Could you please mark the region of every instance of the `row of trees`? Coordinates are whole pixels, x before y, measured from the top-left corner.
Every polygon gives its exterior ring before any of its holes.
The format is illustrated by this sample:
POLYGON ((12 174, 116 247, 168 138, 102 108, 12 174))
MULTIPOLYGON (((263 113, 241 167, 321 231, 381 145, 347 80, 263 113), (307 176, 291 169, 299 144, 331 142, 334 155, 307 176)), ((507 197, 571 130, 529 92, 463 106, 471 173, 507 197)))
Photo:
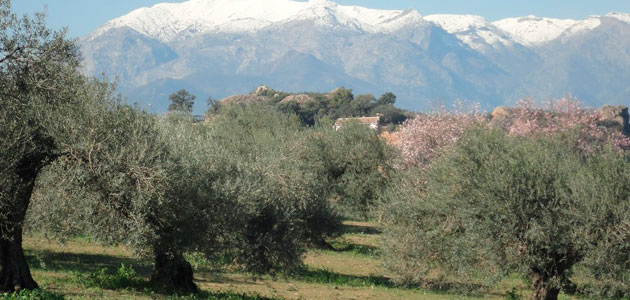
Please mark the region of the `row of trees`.
POLYGON ((391 154, 388 147, 367 128, 352 126, 336 133, 330 124, 309 128, 303 127, 297 117, 260 105, 222 107, 223 112, 209 124, 195 124, 182 119, 155 116, 124 103, 109 84, 86 78, 79 73, 79 57, 76 45, 65 39, 64 32, 52 32, 45 28, 43 16, 19 19, 11 13, 8 0, 0 0, 0 84, 2 88, 0 115, 0 201, 0 291, 36 288, 22 249, 23 229, 45 231, 61 238, 85 233, 104 243, 124 243, 140 254, 155 259, 151 282, 183 291, 195 291, 192 269, 183 256, 188 251, 202 252, 210 256, 228 254, 236 257, 239 265, 253 272, 274 272, 299 266, 304 247, 310 245, 325 246, 327 238, 339 235, 340 207, 362 205, 363 213, 376 199, 372 185, 362 185, 362 197, 343 197, 367 179, 379 182, 387 181, 387 164, 391 154), (347 199, 337 205, 329 199, 347 199), (369 163, 363 157, 372 157, 369 163), (357 147, 360 142, 366 149, 357 147))
MULTIPOLYGON (((115 110, 114 119, 103 122, 114 128, 115 136, 103 136, 100 146, 56 160, 40 175, 27 220, 28 229, 43 232, 61 239, 79 234, 88 235, 103 243, 126 244, 139 254, 151 257, 155 260, 152 282, 178 290, 195 291, 190 265, 184 260, 184 252, 203 252, 210 258, 225 255, 236 257, 239 265, 252 272, 261 273, 284 271, 301 266, 301 256, 305 246, 328 247, 327 240, 340 234, 340 207, 334 206, 330 200, 343 194, 345 185, 366 181, 388 156, 388 149, 372 131, 362 127, 353 127, 336 133, 327 126, 307 129, 301 126, 297 118, 257 105, 226 107, 224 113, 210 124, 198 124, 152 116, 124 105, 115 110), (383 152, 367 163, 360 154, 342 154, 346 149, 354 147, 359 141, 383 152), (342 162, 332 164, 324 157, 316 155, 321 148, 341 156, 342 162), (360 162, 364 165, 362 169, 346 168, 360 162)), ((370 200, 358 203, 366 206, 377 198, 373 195, 370 200)), ((377 174, 375 181, 385 181, 385 175, 377 174)), ((350 207, 356 207, 356 203, 343 203, 350 207)))
POLYGON ((473 283, 494 282, 514 273, 524 276, 532 286, 534 299, 557 299, 559 291, 575 292, 578 288, 586 292, 587 286, 577 286, 570 280, 576 267, 587 271, 596 282, 590 290, 600 296, 629 296, 630 287, 627 277, 630 258, 628 254, 630 193, 628 189, 630 160, 626 151, 630 139, 616 130, 609 130, 598 113, 584 108, 575 100, 561 99, 546 107, 537 107, 530 102, 523 102, 513 110, 510 118, 489 121, 485 116, 472 113, 443 113, 418 117, 425 122, 410 121, 401 132, 405 159, 404 170, 389 191, 386 224, 386 255, 389 268, 398 275, 398 282, 411 284, 426 283, 431 273, 438 270, 452 280, 473 283))

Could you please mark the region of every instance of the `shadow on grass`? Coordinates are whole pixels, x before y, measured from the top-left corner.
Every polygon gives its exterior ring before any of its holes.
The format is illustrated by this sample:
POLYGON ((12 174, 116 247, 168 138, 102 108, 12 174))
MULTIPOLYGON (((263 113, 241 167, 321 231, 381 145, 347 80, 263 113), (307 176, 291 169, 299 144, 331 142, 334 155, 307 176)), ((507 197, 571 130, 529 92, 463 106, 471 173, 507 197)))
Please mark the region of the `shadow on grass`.
MULTIPOLYGON (((273 300, 273 298, 229 292, 225 293, 215 293, 208 291, 201 291, 195 294, 185 295, 179 295, 176 291, 164 289, 163 287, 153 285, 148 279, 152 270, 152 265, 150 261, 143 259, 107 255, 58 252, 43 250, 27 250, 26 254, 29 265, 32 269, 37 270, 65 273, 69 275, 59 280, 67 283, 74 284, 86 288, 94 288, 110 290, 130 290, 139 292, 147 295, 160 294, 174 300, 181 299, 240 300, 273 300)), ((60 299, 65 299, 60 295, 60 299)))
POLYGON ((400 285, 396 284, 389 278, 382 276, 362 276, 342 274, 323 269, 302 268, 288 275, 288 278, 295 280, 311 283, 331 284, 354 287, 376 287, 406 289, 416 289, 424 290, 439 294, 456 294, 469 296, 483 298, 482 290, 488 287, 478 284, 453 282, 443 281, 427 282, 415 285, 400 285))
POLYGON ((343 224, 342 227, 342 232, 346 233, 355 234, 381 234, 382 232, 377 228, 373 226, 354 224, 343 224))
POLYGON ((373 246, 355 244, 351 244, 340 242, 342 243, 333 243, 334 251, 339 252, 347 252, 362 255, 375 257, 379 257, 380 253, 378 248, 373 246))
POLYGON ((27 250, 25 254, 29 265, 32 269, 59 272, 92 272, 99 271, 104 268, 115 269, 119 267, 123 264, 128 266, 132 266, 139 274, 148 276, 151 272, 152 267, 150 261, 142 259, 108 255, 92 254, 82 254, 62 252, 56 252, 45 250, 27 250))
POLYGON ((170 300, 195 300, 199 299, 210 300, 282 300, 279 298, 270 298, 257 295, 250 295, 242 293, 226 292, 228 293, 215 293, 206 291, 202 291, 196 294, 178 296, 180 295, 174 295, 168 298, 170 300))
POLYGON ((474 283, 460 282, 447 281, 443 280, 437 281, 429 281, 425 282, 420 285, 414 286, 417 288, 421 288, 435 293, 446 294, 453 294, 464 295, 474 297, 483 297, 483 292, 486 291, 487 293, 488 286, 483 285, 474 283))

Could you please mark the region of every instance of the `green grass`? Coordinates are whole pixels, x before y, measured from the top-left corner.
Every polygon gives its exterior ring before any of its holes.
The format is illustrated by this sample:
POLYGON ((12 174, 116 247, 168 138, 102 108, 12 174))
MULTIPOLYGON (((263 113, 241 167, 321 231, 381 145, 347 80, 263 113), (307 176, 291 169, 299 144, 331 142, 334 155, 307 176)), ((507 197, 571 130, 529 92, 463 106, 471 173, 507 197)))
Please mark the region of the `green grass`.
POLYGON ((9 293, 4 293, 0 294, 0 300, 63 300, 65 299, 63 295, 57 294, 52 292, 36 289, 38 290, 22 290, 17 292, 9 293))
MULTIPOLYGON (((53 288, 54 292, 44 290, 26 291, 8 294, 0 294, 0 300, 81 299, 169 299, 250 300, 269 300, 280 299, 260 296, 255 294, 228 291, 216 292, 203 290, 196 294, 188 295, 180 295, 173 291, 165 290, 161 287, 153 286, 148 279, 152 269, 152 261, 145 259, 133 257, 130 252, 117 248, 103 247, 96 245, 87 238, 82 237, 69 241, 63 245, 37 238, 31 240, 32 245, 26 248, 26 254, 28 263, 41 286, 53 288)), ((219 257, 216 262, 198 253, 192 253, 186 257, 200 270, 207 270, 215 266, 225 264, 230 259, 219 257)))
POLYGON ((362 255, 372 257, 380 257, 380 252, 378 248, 372 246, 364 245, 351 244, 343 241, 337 241, 332 243, 333 248, 335 248, 335 251, 348 253, 358 255, 362 255))
POLYGON ((225 253, 211 257, 207 257, 204 253, 198 252, 194 252, 190 253, 186 253, 185 258, 191 265, 195 271, 203 270, 208 271, 222 267, 229 266, 234 262, 235 258, 234 256, 228 253, 225 253))
MULTIPOLYGON (((226 293, 213 293, 205 291, 200 292, 200 293, 188 295, 173 295, 168 297, 167 300, 282 300, 278 298, 271 298, 252 295, 241 294, 232 292, 226 293)), ((42 290, 23 290, 18 292, 0 294, 0 300, 65 300, 66 298, 62 295, 42 290)))
MULTIPOLYGON (((344 235, 331 243, 336 250, 310 250, 306 252, 305 266, 293 272, 276 276, 254 276, 238 271, 238 267, 233 264, 235 258, 228 256, 207 257, 201 253, 190 253, 185 256, 195 270, 195 280, 201 290, 198 294, 180 295, 151 285, 149 279, 152 269, 152 260, 136 257, 125 247, 105 247, 95 244, 87 237, 76 238, 61 245, 36 236, 27 238, 25 247, 28 261, 34 275, 42 290, 9 294, 0 294, 0 300, 7 299, 139 299, 178 300, 197 299, 244 300, 301 299, 402 299, 432 300, 455 299, 527 299, 532 295, 524 281, 518 276, 512 277, 495 287, 478 286, 466 281, 459 282, 453 278, 435 278, 420 286, 403 287, 394 284, 391 273, 381 266, 383 258, 380 253, 379 231, 366 222, 346 222, 344 235)), ((563 295, 559 299, 589 299, 582 295, 563 295)))
POLYGON ((279 298, 271 298, 254 295, 241 294, 232 292, 224 293, 212 293, 205 291, 203 291, 197 294, 186 295, 182 296, 174 295, 166 299, 169 300, 282 300, 279 298))
POLYGON ((87 273, 73 272, 72 276, 68 277, 71 282, 81 285, 87 288, 98 288, 114 290, 121 289, 126 289, 143 290, 152 288, 149 282, 137 276, 137 274, 134 268, 130 266, 128 267, 123 264, 114 272, 110 272, 109 268, 104 268, 98 271, 87 273))
POLYGON ((312 283, 331 284, 343 286, 360 287, 379 287, 394 288, 396 287, 389 279, 382 276, 372 275, 374 276, 361 276, 341 274, 333 272, 329 270, 319 269, 313 269, 306 267, 287 275, 288 278, 295 280, 312 283))

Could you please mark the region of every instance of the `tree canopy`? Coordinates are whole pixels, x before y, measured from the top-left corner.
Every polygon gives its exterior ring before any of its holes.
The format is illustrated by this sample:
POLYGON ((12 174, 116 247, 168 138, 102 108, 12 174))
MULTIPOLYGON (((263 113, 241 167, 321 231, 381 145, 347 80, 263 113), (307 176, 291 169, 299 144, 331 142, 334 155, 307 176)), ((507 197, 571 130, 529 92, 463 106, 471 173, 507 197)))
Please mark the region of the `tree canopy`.
POLYGON ((192 113, 194 103, 196 96, 190 93, 186 89, 181 89, 176 92, 168 96, 171 103, 168 108, 169 111, 176 111, 188 113, 192 113))

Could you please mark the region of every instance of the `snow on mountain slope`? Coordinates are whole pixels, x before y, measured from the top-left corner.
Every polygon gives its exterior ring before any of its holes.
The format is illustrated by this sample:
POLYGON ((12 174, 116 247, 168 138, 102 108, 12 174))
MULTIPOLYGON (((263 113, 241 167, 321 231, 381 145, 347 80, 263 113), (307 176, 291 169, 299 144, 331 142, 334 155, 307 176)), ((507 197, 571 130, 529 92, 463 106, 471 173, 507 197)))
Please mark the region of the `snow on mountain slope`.
POLYGON ((267 0, 263 1, 243 0, 191 0, 183 3, 162 3, 149 8, 145 7, 135 10, 128 14, 107 23, 91 35, 95 36, 113 28, 126 26, 148 36, 164 41, 169 41, 185 30, 201 32, 211 31, 214 27, 221 27, 225 30, 232 31, 248 31, 269 25, 271 23, 287 19, 302 10, 307 3, 284 0, 267 0), (232 26, 227 25, 232 22, 232 26))
POLYGON ((601 25, 601 16, 590 16, 589 18, 577 22, 565 30, 562 34, 562 38, 565 40, 570 37, 584 32, 592 30, 596 28, 601 25))
POLYGON ((432 22, 442 28, 449 33, 456 35, 456 37, 473 49, 484 52, 487 50, 505 46, 512 46, 514 43, 508 35, 493 24, 488 22, 482 16, 468 15, 459 15, 437 14, 423 17, 426 20, 432 22))
POLYGON ((630 14, 626 13, 625 13, 612 12, 605 15, 607 17, 615 18, 619 20, 620 21, 630 24, 630 14))
POLYGON ((416 10, 382 10, 340 5, 328 0, 189 0, 182 3, 161 4, 139 9, 105 24, 91 35, 80 40, 86 74, 119 78, 121 91, 132 98, 157 105, 166 111, 168 95, 174 90, 185 88, 199 95, 226 96, 244 92, 252 86, 263 83, 288 91, 329 90, 339 86, 350 87, 361 93, 379 93, 391 91, 399 95, 399 104, 411 108, 426 108, 429 102, 463 99, 485 103, 488 107, 530 96, 545 99, 571 94, 591 103, 627 104, 630 94, 626 83, 630 81, 630 45, 630 14, 615 13, 578 20, 563 20, 533 17, 513 18, 491 23, 479 16, 463 15, 435 15, 424 17, 416 10))
POLYGON ((373 26, 377 25, 393 18, 400 14, 403 11, 395 10, 382 10, 372 9, 356 6, 337 6, 340 12, 349 17, 358 20, 362 23, 373 26))
POLYGON ((580 21, 569 19, 562 19, 542 18, 534 16, 525 16, 527 17, 511 18, 504 19, 491 23, 507 33, 508 33, 522 44, 530 46, 538 46, 555 39, 558 37, 569 28, 579 23, 580 21))
POLYGON ((602 18, 614 18, 622 22, 630 24, 630 14, 613 12, 602 16, 590 16, 583 20, 561 19, 543 18, 532 16, 504 19, 492 23, 508 33, 515 39, 524 44, 530 46, 539 46, 559 38, 563 40, 570 39, 572 36, 593 30, 602 24, 602 18))
POLYGON ((425 26, 430 23, 425 20, 417 10, 410 8, 400 12, 392 18, 385 20, 377 25, 373 31, 377 32, 386 33, 390 33, 395 31, 408 25, 416 24, 417 25, 425 26))
POLYGON ((135 10, 128 14, 108 22, 93 33, 91 37, 97 36, 113 28, 128 27, 150 37, 166 42, 172 41, 184 32, 191 34, 201 34, 213 32, 249 32, 258 30, 273 24, 301 20, 311 20, 325 26, 344 26, 368 32, 386 32, 391 31, 410 22, 421 22, 422 18, 417 12, 414 17, 410 18, 409 11, 372 9, 356 6, 342 6, 328 0, 310 0, 306 2, 301 2, 289 0, 192 0, 182 3, 162 3, 149 8, 145 7, 135 10), (399 21, 404 15, 406 22, 399 21), (391 22, 397 18, 399 22, 391 22))
MULTIPOLYGON (((360 18, 361 17, 360 12, 351 10, 351 9, 346 10, 353 14, 348 16, 340 6, 332 2, 325 0, 312 0, 305 3, 305 6, 295 15, 287 19, 286 22, 305 20, 313 21, 320 25, 328 27, 340 26, 350 28, 361 29, 364 24, 360 18)), ((365 18, 369 20, 372 18, 365 18)))
MULTIPOLYGON (((434 15, 423 17, 416 10, 381 10, 355 6, 347 6, 339 5, 329 0, 312 0, 299 2, 294 0, 191 0, 181 3, 164 3, 138 9, 128 14, 108 22, 90 35, 89 39, 115 28, 128 27, 144 35, 167 43, 180 38, 216 32, 236 33, 241 32, 253 32, 271 25, 302 20, 309 20, 326 27, 343 27, 373 33, 389 33, 411 24, 424 24, 429 21, 441 27, 448 32, 455 35, 468 46, 479 51, 511 46, 516 42, 530 47, 542 45, 561 36, 571 35, 596 28, 601 24, 601 17, 593 16, 581 21, 566 19, 541 18, 533 16, 505 19, 490 23, 480 16, 464 15, 434 15)), ((630 14, 610 13, 604 17, 616 18, 623 22, 630 23, 630 14)))
POLYGON ((455 33, 467 31, 472 30, 486 26, 489 24, 484 18, 480 16, 470 15, 460 15, 438 14, 423 17, 427 20, 437 24, 445 30, 450 33, 455 33))

